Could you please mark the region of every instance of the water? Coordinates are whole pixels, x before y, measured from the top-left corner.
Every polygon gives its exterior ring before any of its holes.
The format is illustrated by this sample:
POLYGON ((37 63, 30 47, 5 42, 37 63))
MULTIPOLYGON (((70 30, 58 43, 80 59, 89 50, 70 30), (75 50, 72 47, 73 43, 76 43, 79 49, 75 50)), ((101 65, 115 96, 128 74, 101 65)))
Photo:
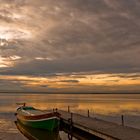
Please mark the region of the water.
MULTIPOLYGON (((89 108, 90 112, 90 116, 93 117, 97 117, 105 120, 114 122, 120 124, 121 122, 121 117, 120 117, 123 113, 125 120, 125 125, 133 127, 140 129, 140 94, 122 94, 124 95, 119 94, 115 95, 111 94, 108 95, 104 94, 93 94, 95 95, 87 94, 22 94, 18 93, 12 94, 6 94, 8 93, 2 94, 1 92, 0 97, 0 139, 4 140, 5 139, 14 140, 18 139, 22 140, 26 140, 26 139, 19 131, 16 126, 14 122, 16 119, 13 115, 17 108, 16 103, 25 102, 30 106, 33 106, 39 109, 51 109, 56 108, 65 110, 69 109, 68 108, 69 105, 72 112, 77 112, 84 115, 87 115, 87 111, 89 108)), ((60 131, 59 136, 62 140, 68 140, 67 135, 66 133, 60 131)))

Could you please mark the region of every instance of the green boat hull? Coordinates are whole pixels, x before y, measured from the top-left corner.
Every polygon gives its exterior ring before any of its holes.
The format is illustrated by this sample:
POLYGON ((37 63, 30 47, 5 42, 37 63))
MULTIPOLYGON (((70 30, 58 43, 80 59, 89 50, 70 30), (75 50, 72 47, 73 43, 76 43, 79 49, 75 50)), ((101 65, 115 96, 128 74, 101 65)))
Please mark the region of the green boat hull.
POLYGON ((33 128, 41 129, 45 129, 51 131, 52 131, 58 128, 58 127, 60 123, 60 121, 56 118, 52 118, 54 119, 42 120, 35 120, 37 121, 32 120, 34 121, 30 120, 25 121, 27 120, 19 120, 22 124, 33 128))
POLYGON ((27 139, 32 140, 61 140, 59 134, 59 130, 54 131, 50 131, 39 129, 34 128, 26 126, 22 124, 18 121, 15 122, 15 123, 18 129, 27 139))

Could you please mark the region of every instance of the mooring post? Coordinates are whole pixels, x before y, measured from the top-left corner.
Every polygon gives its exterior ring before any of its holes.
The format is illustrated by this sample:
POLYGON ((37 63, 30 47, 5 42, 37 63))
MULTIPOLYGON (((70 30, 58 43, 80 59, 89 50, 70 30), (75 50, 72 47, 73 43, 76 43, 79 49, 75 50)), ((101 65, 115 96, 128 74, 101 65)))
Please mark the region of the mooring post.
MULTIPOLYGON (((72 134, 73 125, 73 113, 71 113, 71 117, 70 128, 70 133, 72 134)), ((72 136, 71 134, 71 138, 72 136)))
POLYGON ((68 106, 68 111, 70 114, 70 106, 68 106))
POLYGON ((26 105, 26 103, 23 103, 23 107, 27 106, 26 105))
POLYGON ((90 113, 88 109, 88 117, 90 117, 90 113))
POLYGON ((124 115, 121 115, 122 126, 124 126, 124 115))
POLYGON ((71 140, 73 139, 72 131, 73 125, 73 113, 71 111, 70 116, 70 118, 68 120, 69 124, 69 128, 68 139, 71 140))
POLYGON ((73 122, 73 113, 71 113, 71 122, 73 122))

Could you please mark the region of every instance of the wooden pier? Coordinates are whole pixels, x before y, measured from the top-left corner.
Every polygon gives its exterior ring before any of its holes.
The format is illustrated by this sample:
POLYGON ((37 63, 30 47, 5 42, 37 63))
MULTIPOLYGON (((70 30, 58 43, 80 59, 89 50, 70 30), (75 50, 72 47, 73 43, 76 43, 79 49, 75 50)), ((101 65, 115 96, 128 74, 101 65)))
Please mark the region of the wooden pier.
POLYGON ((101 140, 140 140, 140 130, 135 128, 128 127, 123 125, 120 125, 115 123, 109 122, 95 118, 91 118, 89 115, 89 110, 88 112, 88 116, 83 116, 75 113, 71 113, 69 109, 68 113, 67 111, 57 110, 61 115, 60 119, 61 119, 62 124, 69 127, 70 131, 73 131, 74 129, 78 129, 93 136, 93 140, 95 138, 101 140))

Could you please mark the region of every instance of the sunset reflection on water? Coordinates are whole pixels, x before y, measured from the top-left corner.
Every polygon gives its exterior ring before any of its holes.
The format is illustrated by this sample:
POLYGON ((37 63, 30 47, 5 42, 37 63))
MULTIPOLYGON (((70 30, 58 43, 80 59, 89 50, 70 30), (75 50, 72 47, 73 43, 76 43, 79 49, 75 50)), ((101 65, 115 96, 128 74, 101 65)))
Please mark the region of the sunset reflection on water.
POLYGON ((99 94, 101 95, 93 94, 95 95, 87 94, 77 94, 79 95, 71 94, 67 94, 69 95, 63 94, 8 94, 2 95, 1 93, 0 98, 1 102, 0 103, 1 106, 0 111, 3 112, 13 112, 15 111, 17 106, 16 103, 22 102, 26 102, 28 106, 33 106, 40 109, 51 109, 56 108, 66 110, 70 105, 71 111, 84 113, 85 112, 89 109, 91 113, 93 112, 99 114, 107 115, 111 114, 125 114, 136 115, 140 115, 140 96, 139 94, 129 95, 131 94, 121 95, 122 94, 116 95, 111 95, 99 94))

